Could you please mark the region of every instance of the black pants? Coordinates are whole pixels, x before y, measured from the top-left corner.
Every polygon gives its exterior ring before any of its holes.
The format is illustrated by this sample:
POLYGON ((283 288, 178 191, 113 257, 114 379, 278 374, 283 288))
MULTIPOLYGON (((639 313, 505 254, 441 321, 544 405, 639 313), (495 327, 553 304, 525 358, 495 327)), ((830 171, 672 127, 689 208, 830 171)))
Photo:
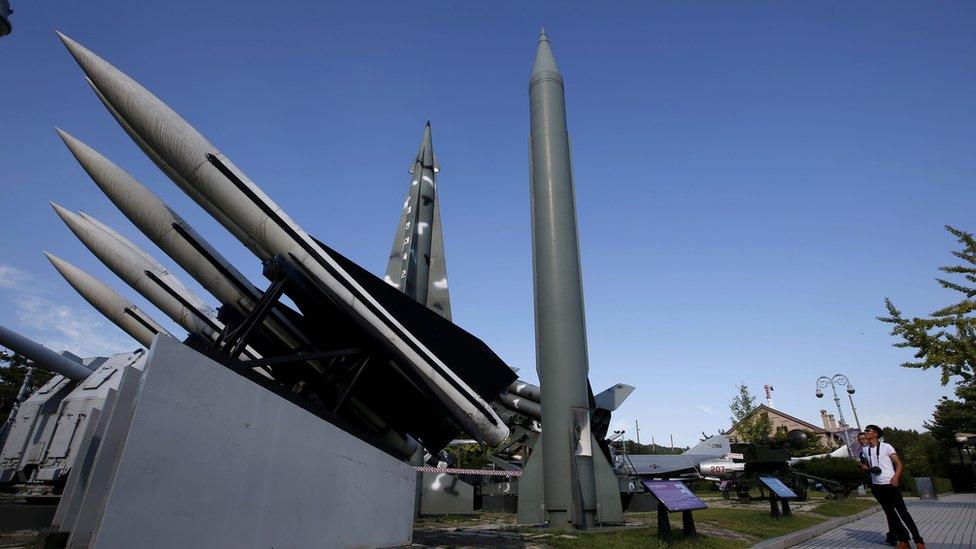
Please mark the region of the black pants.
POLYGON ((882 508, 886 516, 890 534, 894 536, 896 541, 909 541, 909 530, 914 543, 920 543, 924 542, 913 519, 909 513, 899 488, 889 484, 871 484, 872 493, 882 508))

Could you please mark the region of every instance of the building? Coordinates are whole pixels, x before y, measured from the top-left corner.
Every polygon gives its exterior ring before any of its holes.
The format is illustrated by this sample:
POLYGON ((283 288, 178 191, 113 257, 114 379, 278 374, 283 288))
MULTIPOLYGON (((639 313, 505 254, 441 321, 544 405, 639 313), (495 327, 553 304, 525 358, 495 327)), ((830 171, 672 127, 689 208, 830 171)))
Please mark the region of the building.
MULTIPOLYGON (((834 449, 843 444, 841 428, 834 419, 832 414, 827 414, 825 410, 821 410, 821 418, 824 426, 822 427, 810 423, 764 404, 762 404, 747 416, 746 420, 763 411, 767 413, 772 423, 771 437, 780 429, 784 427, 787 431, 798 429, 812 432, 821 439, 824 445, 829 449, 834 449)), ((733 439, 737 438, 736 428, 743 422, 739 421, 725 433, 733 439)))

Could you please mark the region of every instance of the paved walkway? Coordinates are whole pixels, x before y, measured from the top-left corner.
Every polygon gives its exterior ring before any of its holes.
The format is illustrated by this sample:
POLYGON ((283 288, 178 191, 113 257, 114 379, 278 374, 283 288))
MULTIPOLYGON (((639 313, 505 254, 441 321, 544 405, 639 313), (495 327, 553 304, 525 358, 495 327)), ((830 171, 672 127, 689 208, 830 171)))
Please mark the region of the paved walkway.
MULTIPOLYGON (((925 540, 927 549, 954 548, 976 548, 976 494, 954 494, 940 497, 939 501, 910 499, 906 500, 908 508, 925 540)), ((887 529, 885 515, 880 511, 869 516, 833 530, 797 546, 803 548, 834 547, 867 548, 888 547, 884 542, 884 533, 887 529)))

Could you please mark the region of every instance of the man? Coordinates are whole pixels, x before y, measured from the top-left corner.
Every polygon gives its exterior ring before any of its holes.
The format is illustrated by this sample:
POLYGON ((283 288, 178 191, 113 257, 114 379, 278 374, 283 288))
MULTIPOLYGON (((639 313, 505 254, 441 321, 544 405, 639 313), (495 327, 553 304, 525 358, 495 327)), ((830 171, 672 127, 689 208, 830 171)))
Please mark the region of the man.
POLYGON ((888 538, 889 543, 894 541, 899 549, 908 548, 909 532, 918 549, 924 549, 925 545, 916 525, 908 511, 900 490, 900 482, 905 467, 893 447, 889 444, 880 440, 884 431, 876 425, 868 425, 864 431, 869 445, 864 451, 867 463, 862 462, 860 466, 862 470, 871 473, 871 487, 872 493, 884 511, 888 523, 889 533, 894 539, 888 538))

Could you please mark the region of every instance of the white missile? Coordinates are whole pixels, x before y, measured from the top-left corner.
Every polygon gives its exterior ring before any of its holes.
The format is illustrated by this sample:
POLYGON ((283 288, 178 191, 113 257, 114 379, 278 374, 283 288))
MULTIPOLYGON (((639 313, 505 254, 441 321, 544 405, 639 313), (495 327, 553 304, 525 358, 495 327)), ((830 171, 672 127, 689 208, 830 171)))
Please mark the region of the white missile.
POLYGON ((397 364, 411 368, 414 374, 449 410, 453 419, 466 431, 489 444, 498 444, 508 436, 508 429, 491 407, 438 357, 388 311, 330 254, 284 213, 272 200, 205 138, 170 108, 132 79, 71 39, 59 34, 61 39, 88 77, 96 92, 123 127, 174 182, 220 222, 259 258, 266 259, 278 255, 289 259, 364 331, 399 359, 397 364))
MULTIPOLYGON (((132 176, 88 145, 58 128, 58 134, 82 167, 105 194, 133 224, 218 300, 243 315, 250 313, 260 299, 261 293, 255 286, 186 222, 153 193, 132 176)), ((308 344, 307 338, 278 311, 273 310, 264 321, 264 326, 282 342, 293 349, 308 344)), ((82 215, 95 223, 95 219, 82 215)), ((113 233, 109 227, 101 227, 113 233)))
POLYGON ((88 273, 48 252, 43 252, 62 277, 92 306, 147 349, 151 346, 155 334, 170 335, 166 330, 134 304, 88 273))
MULTIPOLYGON (((97 224, 52 202, 52 206, 69 228, 95 256, 126 283, 191 334, 196 334, 208 341, 217 341, 224 327, 217 317, 216 312, 188 289, 171 273, 158 262, 131 242, 116 233, 106 231, 97 224)), ((261 358, 259 354, 249 347, 244 350, 242 358, 253 359, 261 358)))

